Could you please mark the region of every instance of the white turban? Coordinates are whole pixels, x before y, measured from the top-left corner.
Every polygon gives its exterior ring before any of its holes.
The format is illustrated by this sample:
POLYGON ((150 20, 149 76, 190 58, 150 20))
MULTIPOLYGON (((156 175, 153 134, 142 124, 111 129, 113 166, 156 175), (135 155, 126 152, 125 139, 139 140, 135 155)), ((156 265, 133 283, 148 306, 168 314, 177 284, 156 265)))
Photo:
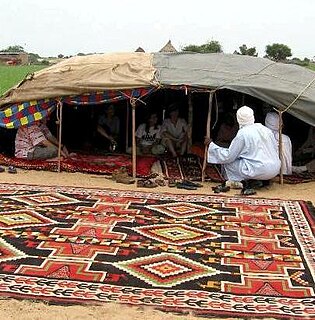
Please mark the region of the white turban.
POLYGON ((254 114, 253 110, 247 106, 244 106, 237 110, 237 120, 238 122, 240 127, 242 127, 247 125, 254 124, 255 121, 254 114))
POLYGON ((278 131, 279 129, 279 115, 275 112, 268 112, 265 119, 265 126, 274 131, 278 131))

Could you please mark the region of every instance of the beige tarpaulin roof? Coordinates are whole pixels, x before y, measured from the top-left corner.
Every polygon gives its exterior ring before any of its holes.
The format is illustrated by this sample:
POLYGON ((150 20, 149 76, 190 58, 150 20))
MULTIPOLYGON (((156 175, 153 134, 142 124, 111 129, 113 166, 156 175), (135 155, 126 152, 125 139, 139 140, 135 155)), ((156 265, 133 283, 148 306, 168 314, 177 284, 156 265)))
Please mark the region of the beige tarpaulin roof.
POLYGON ((85 56, 77 56, 63 61, 50 67, 35 73, 33 77, 26 78, 23 83, 8 91, 0 101, 0 106, 6 104, 49 98, 53 98, 114 89, 131 89, 151 86, 154 85, 154 74, 156 70, 153 66, 153 55, 146 53, 114 53, 112 54, 97 54, 85 56))

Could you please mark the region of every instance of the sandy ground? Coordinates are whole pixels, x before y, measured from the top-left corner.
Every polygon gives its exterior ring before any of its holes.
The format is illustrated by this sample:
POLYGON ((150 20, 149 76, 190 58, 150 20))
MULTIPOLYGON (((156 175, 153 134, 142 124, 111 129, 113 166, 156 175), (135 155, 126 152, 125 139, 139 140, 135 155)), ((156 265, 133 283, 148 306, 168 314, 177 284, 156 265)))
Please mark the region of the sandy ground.
MULTIPOLYGON (((49 305, 42 303, 27 301, 19 301, 12 299, 0 299, 0 320, 15 320, 19 319, 28 320, 46 319, 53 320, 94 320, 98 319, 125 320, 144 320, 148 319, 153 320, 175 320, 179 319, 190 320, 197 319, 201 320, 202 318, 196 318, 191 315, 177 315, 164 313, 146 308, 137 308, 111 304, 107 304, 100 306, 66 306, 68 307, 49 305)), ((152 189, 143 189, 116 183, 101 176, 76 173, 57 173, 37 171, 28 171, 19 169, 16 175, 6 173, 0 173, 0 183, 18 183, 27 184, 73 186, 103 188, 109 188, 125 190, 139 190, 157 192, 184 193, 189 194, 193 193, 200 194, 211 194, 211 187, 215 184, 205 183, 203 188, 198 189, 198 191, 189 191, 165 187, 160 187, 152 189)), ((276 182, 269 187, 259 191, 256 197, 290 199, 304 200, 311 201, 315 204, 315 182, 296 185, 285 185, 281 186, 276 182)), ((226 195, 234 195, 239 194, 239 190, 232 190, 226 195)))

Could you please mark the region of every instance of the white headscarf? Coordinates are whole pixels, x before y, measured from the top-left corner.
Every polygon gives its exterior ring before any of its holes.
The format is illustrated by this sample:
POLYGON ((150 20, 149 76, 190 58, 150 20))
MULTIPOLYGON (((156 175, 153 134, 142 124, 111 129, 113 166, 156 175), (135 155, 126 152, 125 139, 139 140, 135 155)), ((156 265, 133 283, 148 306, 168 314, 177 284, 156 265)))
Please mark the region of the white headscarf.
POLYGON ((268 112, 265 119, 265 126, 274 131, 279 131, 279 115, 275 112, 268 112))
POLYGON ((240 128, 245 126, 248 125, 254 124, 255 121, 254 114, 253 110, 247 106, 244 106, 237 110, 237 120, 239 124, 240 128))

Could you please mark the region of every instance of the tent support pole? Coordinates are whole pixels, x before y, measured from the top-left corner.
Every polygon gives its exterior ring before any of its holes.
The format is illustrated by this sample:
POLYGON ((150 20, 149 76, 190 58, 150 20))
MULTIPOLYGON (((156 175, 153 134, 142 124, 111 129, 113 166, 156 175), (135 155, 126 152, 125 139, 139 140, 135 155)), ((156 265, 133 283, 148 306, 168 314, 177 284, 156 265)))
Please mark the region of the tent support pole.
POLYGON ((58 103, 57 114, 59 127, 58 140, 58 173, 62 172, 61 171, 61 158, 62 140, 62 125, 63 103, 59 101, 58 103))
MULTIPOLYGON (((207 119, 206 130, 206 137, 209 138, 210 138, 211 131, 210 133, 211 118, 212 109, 213 101, 213 97, 214 93, 212 90, 209 95, 209 103, 207 119)), ((205 145, 204 155, 202 171, 202 182, 206 181, 205 180, 205 172, 207 163, 208 145, 205 145)))
POLYGON ((136 128, 136 122, 135 111, 136 105, 135 101, 131 99, 130 102, 131 102, 132 112, 132 174, 133 178, 136 178, 136 155, 137 157, 136 148, 136 134, 135 136, 136 128))
POLYGON ((126 134, 125 139, 126 143, 125 144, 125 150, 127 154, 129 139, 129 102, 130 101, 126 100, 126 134))
POLYGON ((189 105, 188 114, 188 144, 187 149, 188 153, 191 153, 192 143, 192 138, 193 120, 193 107, 192 98, 192 94, 190 91, 188 94, 188 107, 189 105))
POLYGON ((284 184, 283 175, 283 168, 284 164, 283 153, 283 149, 282 132, 283 122, 282 113, 284 112, 278 111, 279 115, 279 127, 278 131, 279 139, 279 156, 281 164, 280 169, 280 175, 279 182, 282 186, 284 184))

